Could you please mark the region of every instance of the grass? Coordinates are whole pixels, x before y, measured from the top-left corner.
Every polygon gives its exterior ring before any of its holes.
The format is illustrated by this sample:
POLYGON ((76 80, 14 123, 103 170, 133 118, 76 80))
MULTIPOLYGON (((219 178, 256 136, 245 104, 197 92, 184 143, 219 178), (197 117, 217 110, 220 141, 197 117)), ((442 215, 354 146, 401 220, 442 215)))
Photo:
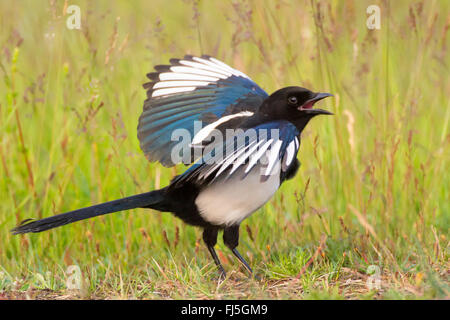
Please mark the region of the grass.
POLYGON ((449 49, 450 5, 448 1, 185 1, 135 1, 131 2, 75 1, 81 8, 81 30, 66 29, 65 1, 40 2, 28 0, 12 5, 0 1, 0 161, 0 298, 64 299, 68 298, 219 299, 449 299, 449 291, 449 122, 450 112, 449 49), (219 240, 218 251, 229 276, 222 284, 217 282, 218 273, 201 241, 201 230, 186 226, 172 216, 147 210, 134 210, 93 219, 39 234, 12 236, 8 231, 24 218, 38 218, 162 187, 184 167, 168 168, 147 161, 140 150, 135 131, 145 96, 142 84, 153 65, 167 63, 169 58, 208 53, 247 73, 269 93, 288 85, 300 85, 314 90, 335 93, 335 98, 322 103, 337 115, 314 119, 303 134, 299 160, 303 163, 296 178, 286 183, 271 201, 242 224, 240 248, 260 279, 248 279, 245 271, 219 240), (366 29, 366 8, 373 3, 381 7, 381 30, 366 29), (78 265, 82 274, 81 291, 67 289, 70 265, 78 265), (367 284, 379 278, 379 286, 370 289, 367 284))

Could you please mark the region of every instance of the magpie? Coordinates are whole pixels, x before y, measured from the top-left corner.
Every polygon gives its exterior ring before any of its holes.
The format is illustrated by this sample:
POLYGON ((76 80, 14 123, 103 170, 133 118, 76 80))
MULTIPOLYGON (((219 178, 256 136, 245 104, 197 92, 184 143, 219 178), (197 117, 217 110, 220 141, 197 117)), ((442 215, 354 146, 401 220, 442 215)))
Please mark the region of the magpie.
POLYGON ((147 95, 137 129, 140 146, 147 159, 169 167, 182 163, 189 166, 185 172, 177 176, 164 188, 64 213, 38 220, 27 219, 11 230, 13 234, 36 233, 92 217, 135 208, 148 208, 164 212, 171 212, 186 223, 203 229, 203 239, 221 275, 225 277, 225 271, 215 251, 219 231, 223 231, 223 242, 252 275, 252 269, 238 251, 240 223, 265 204, 275 193, 283 182, 294 177, 300 165, 297 156, 300 145, 300 134, 311 119, 319 114, 330 115, 331 112, 313 107, 316 102, 332 95, 328 93, 317 93, 298 86, 291 86, 280 89, 269 95, 245 74, 210 56, 204 55, 200 57, 187 55, 182 59, 170 59, 170 65, 155 65, 155 71, 146 75, 151 81, 143 85, 147 95))

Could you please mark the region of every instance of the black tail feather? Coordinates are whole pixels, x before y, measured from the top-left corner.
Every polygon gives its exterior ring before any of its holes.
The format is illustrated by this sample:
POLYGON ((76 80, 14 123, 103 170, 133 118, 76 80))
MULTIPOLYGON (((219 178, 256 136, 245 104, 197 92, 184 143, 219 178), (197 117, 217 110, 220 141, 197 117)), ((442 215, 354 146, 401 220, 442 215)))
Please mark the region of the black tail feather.
POLYGON ((116 200, 88 207, 49 217, 36 221, 29 219, 22 221, 19 226, 18 226, 10 231, 14 234, 19 234, 32 232, 35 233, 40 232, 67 224, 97 216, 125 210, 144 207, 158 209, 164 207, 165 193, 165 189, 161 189, 116 200))

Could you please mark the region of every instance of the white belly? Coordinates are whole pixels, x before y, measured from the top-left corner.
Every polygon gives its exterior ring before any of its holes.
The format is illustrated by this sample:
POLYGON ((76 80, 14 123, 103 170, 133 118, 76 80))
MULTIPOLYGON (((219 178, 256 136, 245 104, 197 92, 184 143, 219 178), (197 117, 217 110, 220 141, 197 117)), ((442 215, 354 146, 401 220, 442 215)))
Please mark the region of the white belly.
POLYGON ((266 203, 274 194, 280 186, 280 167, 279 163, 274 168, 271 175, 264 180, 261 174, 261 169, 256 167, 243 179, 244 174, 243 169, 238 169, 231 178, 227 180, 223 179, 218 180, 201 191, 195 201, 200 214, 205 220, 215 225, 231 225, 238 224, 266 203))

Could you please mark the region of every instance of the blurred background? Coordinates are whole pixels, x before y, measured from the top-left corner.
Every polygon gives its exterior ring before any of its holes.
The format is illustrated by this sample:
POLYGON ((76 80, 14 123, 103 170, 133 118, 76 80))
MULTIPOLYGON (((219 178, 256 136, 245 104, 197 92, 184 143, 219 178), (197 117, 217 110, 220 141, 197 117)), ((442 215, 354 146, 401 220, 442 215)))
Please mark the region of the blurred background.
POLYGON ((43 294, 42 288, 56 293, 65 291, 68 265, 80 266, 84 280, 83 297, 212 298, 232 297, 263 298, 448 297, 449 279, 448 245, 450 209, 448 160, 450 136, 448 130, 450 111, 449 50, 450 2, 444 0, 416 1, 347 0, 296 1, 84 1, 78 0, 0 2, 0 292, 9 297, 25 292, 32 298, 43 294), (208 281, 216 272, 201 241, 201 231, 186 225, 170 215, 141 209, 105 216, 39 234, 12 236, 8 231, 23 219, 43 217, 165 186, 184 167, 166 168, 146 160, 138 145, 136 128, 146 95, 142 86, 153 66, 186 55, 209 54, 246 73, 269 94, 282 86, 299 85, 317 91, 334 93, 335 97, 320 104, 336 116, 315 118, 303 133, 299 159, 302 165, 295 179, 288 181, 268 204, 243 223, 240 249, 262 278, 262 282, 250 282, 236 287, 233 276, 246 276, 219 240, 219 254, 227 269, 236 271, 222 288, 208 281), (366 11, 371 4, 379 7, 380 29, 368 29, 376 17, 366 11), (80 29, 69 29, 75 12, 67 10, 73 4, 80 8, 80 29), (377 290, 369 290, 365 284, 376 268, 381 284, 377 290))

